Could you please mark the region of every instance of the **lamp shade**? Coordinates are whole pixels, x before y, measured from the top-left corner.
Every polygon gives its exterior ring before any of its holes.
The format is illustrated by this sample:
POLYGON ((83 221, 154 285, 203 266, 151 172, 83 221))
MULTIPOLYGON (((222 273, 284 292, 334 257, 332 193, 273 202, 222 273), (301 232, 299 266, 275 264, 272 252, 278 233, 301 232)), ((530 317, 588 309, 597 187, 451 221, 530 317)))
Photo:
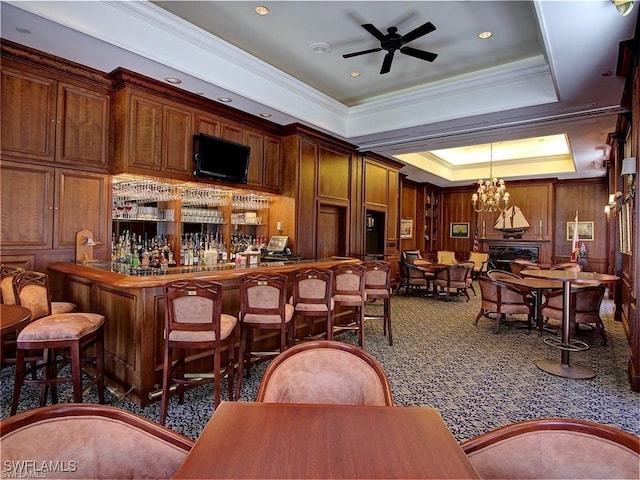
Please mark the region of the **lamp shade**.
POLYGON ((621 16, 626 16, 630 14, 633 9, 633 0, 611 0, 612 2, 615 6, 618 12, 621 16))
POLYGON ((632 175, 636 173, 636 158, 634 157, 629 157, 624 159, 623 160, 622 162, 621 175, 632 175))

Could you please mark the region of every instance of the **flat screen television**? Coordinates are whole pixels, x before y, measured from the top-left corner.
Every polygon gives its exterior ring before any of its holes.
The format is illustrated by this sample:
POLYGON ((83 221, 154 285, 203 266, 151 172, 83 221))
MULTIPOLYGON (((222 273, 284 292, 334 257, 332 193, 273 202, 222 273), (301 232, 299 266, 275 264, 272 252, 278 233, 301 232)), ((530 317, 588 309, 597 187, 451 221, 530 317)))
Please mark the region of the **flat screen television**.
POLYGON ((244 184, 247 182, 247 178, 250 152, 250 147, 201 133, 194 135, 194 160, 196 164, 194 172, 195 177, 208 178, 228 182, 244 184))

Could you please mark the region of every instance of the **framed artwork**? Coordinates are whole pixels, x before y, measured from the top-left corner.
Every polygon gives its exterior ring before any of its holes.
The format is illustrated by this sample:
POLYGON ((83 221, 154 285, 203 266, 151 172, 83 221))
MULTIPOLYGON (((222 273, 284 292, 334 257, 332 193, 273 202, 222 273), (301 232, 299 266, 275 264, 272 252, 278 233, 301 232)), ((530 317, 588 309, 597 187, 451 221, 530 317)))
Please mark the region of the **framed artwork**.
POLYGON ((469 222, 451 222, 450 225, 450 238, 469 238, 469 222))
MULTIPOLYGON (((594 241, 594 221, 578 221, 578 237, 579 241, 594 241)), ((572 242, 574 233, 575 221, 566 222, 566 239, 572 242)))
POLYGON ((409 239, 413 238, 413 218, 402 218, 400 225, 400 239, 409 239))

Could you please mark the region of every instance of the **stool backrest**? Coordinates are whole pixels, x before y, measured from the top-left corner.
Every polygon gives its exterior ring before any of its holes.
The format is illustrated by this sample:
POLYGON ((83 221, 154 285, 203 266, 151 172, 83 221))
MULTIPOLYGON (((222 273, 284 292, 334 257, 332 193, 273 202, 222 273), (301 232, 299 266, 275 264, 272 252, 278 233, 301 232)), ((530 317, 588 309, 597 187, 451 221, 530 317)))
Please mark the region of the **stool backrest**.
POLYGON ((390 264, 385 261, 369 261, 364 263, 366 268, 365 277, 365 290, 371 289, 376 290, 381 289, 385 289, 389 290, 391 288, 390 281, 390 264))
POLYGON ((8 305, 15 305, 16 303, 13 287, 13 277, 17 274, 25 271, 24 268, 17 266, 2 264, 4 265, 0 265, 0 297, 1 303, 8 305))
POLYGON ((165 310, 165 326, 167 335, 173 331, 195 332, 210 331, 215 332, 215 339, 220 340, 222 305, 222 296, 223 288, 221 283, 202 280, 178 280, 164 285, 163 288, 166 305, 165 310))
POLYGON ((14 275, 12 282, 16 303, 31 310, 31 321, 50 315, 52 314, 51 305, 51 299, 48 275, 40 272, 30 271, 25 271, 14 275))
POLYGON ((296 305, 301 303, 311 305, 316 304, 329 306, 331 302, 331 298, 333 294, 333 288, 334 274, 332 270, 321 268, 304 268, 293 271, 293 304, 296 305))
POLYGON ((240 289, 240 296, 241 318, 248 314, 273 315, 280 315, 283 323, 285 322, 285 309, 287 290, 287 276, 275 273, 269 274, 260 273, 262 274, 249 274, 245 275, 241 278, 240 289))

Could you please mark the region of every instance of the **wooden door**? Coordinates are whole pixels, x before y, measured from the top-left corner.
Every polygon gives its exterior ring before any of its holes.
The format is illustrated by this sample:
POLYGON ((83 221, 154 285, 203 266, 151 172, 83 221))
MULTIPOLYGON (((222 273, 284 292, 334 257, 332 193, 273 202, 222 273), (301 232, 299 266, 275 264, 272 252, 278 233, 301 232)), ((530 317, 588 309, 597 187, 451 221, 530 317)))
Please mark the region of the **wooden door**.
POLYGON ((53 162, 55 150, 56 81, 48 78, 27 73, 2 66, 0 88, 1 107, 0 150, 3 159, 22 159, 26 158, 53 162))
POLYGON ((111 213, 109 206, 111 201, 110 188, 110 181, 108 177, 100 174, 84 172, 76 170, 56 169, 56 199, 54 229, 54 248, 75 248, 77 232, 86 229, 93 232, 93 238, 97 245, 106 245, 111 213))
MULTIPOLYGON (((16 249, 24 250, 43 249, 50 249, 52 245, 52 240, 54 204, 54 168, 52 167, 13 162, 3 162, 0 167, 0 204, 2 209, 0 233, 0 241, 3 250, 16 249)), ((88 215, 94 217, 97 211, 104 210, 104 204, 88 215)))
POLYGON ((316 258, 327 258, 333 256, 346 256, 345 247, 346 232, 345 223, 345 208, 331 205, 320 205, 318 219, 318 230, 317 251, 316 258))
POLYGON ((188 109, 166 104, 163 109, 163 122, 162 135, 163 139, 162 150, 162 170, 168 172, 182 175, 191 178, 194 164, 193 159, 193 112, 188 109))
POLYGON ((56 163, 75 165, 85 168, 90 168, 107 173, 109 168, 108 160, 109 144, 109 123, 110 101, 109 95, 68 84, 60 84, 58 88, 57 105, 56 163))

